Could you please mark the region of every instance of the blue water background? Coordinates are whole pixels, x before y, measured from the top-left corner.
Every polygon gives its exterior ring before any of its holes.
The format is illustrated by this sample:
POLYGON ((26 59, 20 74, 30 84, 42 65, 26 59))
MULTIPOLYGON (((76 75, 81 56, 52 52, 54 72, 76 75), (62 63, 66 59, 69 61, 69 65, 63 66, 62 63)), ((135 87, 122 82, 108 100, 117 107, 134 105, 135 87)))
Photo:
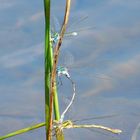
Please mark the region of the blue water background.
MULTIPOLYGON (((75 81, 77 94, 73 105, 71 109, 67 114, 65 119, 69 118, 73 120, 78 119, 108 115, 115 115, 113 117, 83 122, 79 122, 79 124, 88 123, 101 124, 109 127, 122 129, 123 133, 119 135, 115 135, 95 129, 91 129, 92 131, 84 129, 73 129, 64 131, 66 135, 66 140, 83 140, 87 139, 102 140, 116 139, 123 140, 140 140, 140 130, 137 134, 137 138, 134 139, 134 133, 140 122, 140 39, 140 0, 115 0, 98 1, 96 0, 73 0, 70 17, 70 24, 84 16, 89 16, 86 20, 79 23, 73 27, 73 30, 89 27, 94 27, 90 29, 78 33, 78 36, 71 38, 65 38, 62 47, 60 57, 60 63, 63 64, 68 65, 67 61, 71 62, 69 71, 73 80, 75 81)), ((0 9, 0 136, 16 130, 44 121, 44 56, 44 24, 43 1, 33 0, 27 1, 29 0, 1 0, 0 9)), ((64 77, 62 77, 63 86, 59 87, 60 103, 62 112, 70 98, 72 94, 72 90, 70 82, 64 77)), ((28 140, 32 139, 37 140, 45 140, 45 128, 41 128, 37 130, 8 139, 11 140, 28 140)), ((51 15, 57 17, 62 24, 65 2, 64 0, 58 1, 52 0, 52 10, 51 15)))

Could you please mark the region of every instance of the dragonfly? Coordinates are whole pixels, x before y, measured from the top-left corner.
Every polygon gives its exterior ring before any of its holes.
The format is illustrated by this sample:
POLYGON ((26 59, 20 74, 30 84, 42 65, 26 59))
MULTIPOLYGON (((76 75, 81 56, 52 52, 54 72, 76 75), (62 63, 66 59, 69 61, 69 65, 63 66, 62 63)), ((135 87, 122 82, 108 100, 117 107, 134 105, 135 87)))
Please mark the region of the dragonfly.
MULTIPOLYGON (((68 31, 71 29, 72 30, 71 28, 72 27, 76 26, 75 25, 84 21, 89 17, 87 16, 83 16, 85 17, 80 17, 79 19, 74 21, 74 22, 67 26, 66 33, 64 35, 65 38, 75 37, 75 36, 79 35, 79 32, 84 31, 90 29, 94 28, 93 27, 89 27, 83 28, 76 30, 78 29, 72 29, 74 30, 73 31, 68 31)), ((55 18, 53 19, 56 21, 52 21, 51 32, 51 39, 50 39, 52 44, 55 45, 58 41, 60 37, 60 25, 57 19, 55 18), (58 29, 56 29, 55 25, 56 26, 57 24, 58 28, 57 26, 58 29)))

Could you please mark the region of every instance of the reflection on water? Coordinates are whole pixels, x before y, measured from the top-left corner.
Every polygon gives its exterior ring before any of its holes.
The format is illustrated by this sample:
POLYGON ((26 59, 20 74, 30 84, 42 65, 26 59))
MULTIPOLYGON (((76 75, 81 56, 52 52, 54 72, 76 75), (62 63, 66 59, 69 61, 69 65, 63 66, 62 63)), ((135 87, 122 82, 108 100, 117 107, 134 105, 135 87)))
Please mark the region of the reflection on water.
MULTIPOLYGON (((60 65, 66 65, 69 69, 70 74, 76 85, 76 97, 72 107, 66 115, 66 119, 76 120, 80 118, 87 118, 97 116, 116 114, 116 116, 114 117, 103 119, 96 119, 89 122, 85 121, 87 123, 101 124, 109 127, 122 129, 123 133, 119 135, 112 135, 112 134, 94 129, 90 129, 91 131, 84 129, 77 129, 65 130, 66 138, 68 140, 102 139, 107 140, 111 139, 128 140, 139 140, 140 104, 139 100, 140 96, 139 92, 140 86, 140 76, 139 69, 140 71, 139 38, 140 34, 139 25, 139 3, 137 0, 131 1, 120 1, 114 2, 110 0, 105 2, 80 0, 75 0, 72 5, 71 16, 89 15, 85 27, 96 25, 95 29, 84 31, 73 39, 68 40, 64 40, 60 56, 60 65)), ((0 55, 0 135, 40 122, 44 121, 44 82, 43 67, 44 63, 43 52, 44 29, 43 16, 37 12, 42 11, 43 7, 39 1, 31 0, 30 4, 27 0, 21 3, 15 0, 15 3, 8 8, 2 9, 0 5, 0 9, 4 11, 0 13, 0 17, 4 20, 0 24, 1 27, 9 27, 9 22, 14 29, 18 24, 18 30, 14 32, 2 31, 0 39, 1 48, 0 55), (23 30, 27 27, 32 30, 23 30)), ((61 98, 63 96, 69 99, 72 94, 72 89, 69 82, 66 78, 62 77, 63 85, 59 87, 60 103, 62 112, 66 105, 61 98)), ((37 140, 44 140, 44 128, 21 135, 10 139, 13 140, 28 140, 32 139, 37 140)), ((59 18, 63 7, 63 1, 60 2, 58 7, 58 2, 53 1, 54 5, 54 12, 59 18)))

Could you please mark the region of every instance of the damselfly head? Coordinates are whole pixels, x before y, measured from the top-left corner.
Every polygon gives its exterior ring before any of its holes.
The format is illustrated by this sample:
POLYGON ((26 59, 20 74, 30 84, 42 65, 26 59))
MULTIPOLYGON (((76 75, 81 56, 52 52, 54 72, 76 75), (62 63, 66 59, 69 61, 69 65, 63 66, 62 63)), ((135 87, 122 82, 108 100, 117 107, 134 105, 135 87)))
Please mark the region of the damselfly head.
POLYGON ((70 77, 67 67, 60 66, 56 68, 58 69, 56 70, 58 77, 62 75, 64 75, 69 78, 70 78, 70 77))
POLYGON ((59 33, 55 32, 56 33, 51 33, 51 40, 54 44, 58 42, 56 41, 58 41, 60 37, 59 33))

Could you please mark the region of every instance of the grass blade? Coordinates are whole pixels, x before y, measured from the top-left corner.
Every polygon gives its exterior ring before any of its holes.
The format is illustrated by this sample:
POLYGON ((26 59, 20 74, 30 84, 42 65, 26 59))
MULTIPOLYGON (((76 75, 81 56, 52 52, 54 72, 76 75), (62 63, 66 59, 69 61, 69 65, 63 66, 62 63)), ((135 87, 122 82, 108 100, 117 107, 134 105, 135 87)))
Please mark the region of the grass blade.
POLYGON ((4 136, 2 136, 1 135, 0 140, 2 140, 15 136, 29 131, 39 128, 46 125, 45 124, 44 122, 42 123, 40 123, 29 127, 18 130, 10 133, 4 136))

